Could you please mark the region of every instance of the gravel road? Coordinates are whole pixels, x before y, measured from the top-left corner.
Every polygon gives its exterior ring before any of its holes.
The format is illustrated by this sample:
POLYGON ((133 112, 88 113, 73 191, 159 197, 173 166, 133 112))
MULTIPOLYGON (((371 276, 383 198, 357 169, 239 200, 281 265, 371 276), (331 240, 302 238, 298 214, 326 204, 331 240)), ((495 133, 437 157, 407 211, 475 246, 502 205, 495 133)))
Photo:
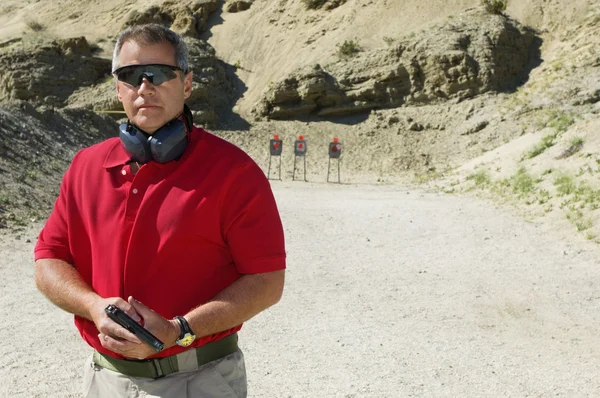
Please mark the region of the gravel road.
MULTIPOLYGON (((279 304, 245 324, 239 340, 246 356, 250 397, 571 397, 600 396, 599 282, 600 247, 577 238, 565 239, 564 234, 516 217, 510 211, 474 198, 408 190, 398 186, 349 185, 273 182, 286 233, 288 266, 285 295, 279 304)), ((82 365, 90 350, 78 337, 70 316, 46 301, 34 288, 32 250, 39 225, 20 235, 0 235, 1 306, 0 339, 0 397, 78 397, 82 365)))

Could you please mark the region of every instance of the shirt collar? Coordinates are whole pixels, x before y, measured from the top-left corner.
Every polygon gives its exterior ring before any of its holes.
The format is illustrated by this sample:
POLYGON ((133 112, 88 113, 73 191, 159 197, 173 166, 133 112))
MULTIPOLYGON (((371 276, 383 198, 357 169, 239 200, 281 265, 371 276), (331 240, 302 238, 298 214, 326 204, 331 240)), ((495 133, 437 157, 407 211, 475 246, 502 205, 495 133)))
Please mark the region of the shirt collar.
POLYGON ((131 160, 129 156, 125 151, 121 144, 120 140, 116 140, 112 147, 109 151, 105 159, 103 166, 105 168, 114 168, 112 167, 122 166, 126 164, 131 160))
MULTIPOLYGON (((105 169, 123 166, 131 161, 131 157, 126 153, 120 140, 115 140, 115 142, 109 151, 105 159, 103 166, 105 169)), ((204 130, 194 126, 192 130, 188 135, 190 142, 190 146, 194 144, 197 140, 201 139, 204 132, 204 130)), ((164 165, 154 162, 149 162, 160 167, 164 165)), ((182 159, 186 157, 189 151, 186 151, 183 156, 182 159)))

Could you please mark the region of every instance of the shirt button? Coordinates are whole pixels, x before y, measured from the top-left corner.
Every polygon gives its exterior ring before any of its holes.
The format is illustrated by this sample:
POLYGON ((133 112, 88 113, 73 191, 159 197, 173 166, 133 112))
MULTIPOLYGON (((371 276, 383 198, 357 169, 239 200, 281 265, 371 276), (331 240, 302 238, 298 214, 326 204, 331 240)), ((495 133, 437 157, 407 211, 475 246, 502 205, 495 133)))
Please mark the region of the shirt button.
POLYGON ((134 189, 132 190, 133 194, 137 194, 138 192, 138 190, 136 189, 134 189))
POLYGON ((126 175, 127 173, 125 169, 124 168, 121 172, 122 175, 126 175))

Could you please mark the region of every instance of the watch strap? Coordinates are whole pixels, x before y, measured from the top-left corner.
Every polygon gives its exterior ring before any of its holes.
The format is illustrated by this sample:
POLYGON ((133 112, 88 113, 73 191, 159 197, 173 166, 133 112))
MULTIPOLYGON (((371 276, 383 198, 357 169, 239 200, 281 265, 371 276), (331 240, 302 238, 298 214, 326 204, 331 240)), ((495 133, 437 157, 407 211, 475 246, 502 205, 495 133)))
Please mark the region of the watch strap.
POLYGON ((175 316, 174 319, 179 323, 180 327, 180 332, 179 339, 181 339, 187 334, 194 335, 189 325, 189 324, 185 318, 181 316, 175 316))

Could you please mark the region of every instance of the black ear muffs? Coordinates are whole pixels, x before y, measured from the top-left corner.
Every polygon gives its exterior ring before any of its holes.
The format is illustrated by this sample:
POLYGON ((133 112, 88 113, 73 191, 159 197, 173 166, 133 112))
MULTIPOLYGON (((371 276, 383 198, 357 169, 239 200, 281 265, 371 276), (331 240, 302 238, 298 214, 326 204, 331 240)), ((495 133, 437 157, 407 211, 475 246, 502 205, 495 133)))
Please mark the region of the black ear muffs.
POLYGON ((151 135, 139 129, 129 121, 120 125, 119 132, 120 138, 124 149, 133 161, 143 164, 153 160, 159 163, 165 163, 179 158, 186 150, 188 143, 188 131, 191 130, 193 123, 191 112, 187 106, 184 106, 184 118, 185 122, 178 119, 174 119, 158 129, 155 133, 151 135))

